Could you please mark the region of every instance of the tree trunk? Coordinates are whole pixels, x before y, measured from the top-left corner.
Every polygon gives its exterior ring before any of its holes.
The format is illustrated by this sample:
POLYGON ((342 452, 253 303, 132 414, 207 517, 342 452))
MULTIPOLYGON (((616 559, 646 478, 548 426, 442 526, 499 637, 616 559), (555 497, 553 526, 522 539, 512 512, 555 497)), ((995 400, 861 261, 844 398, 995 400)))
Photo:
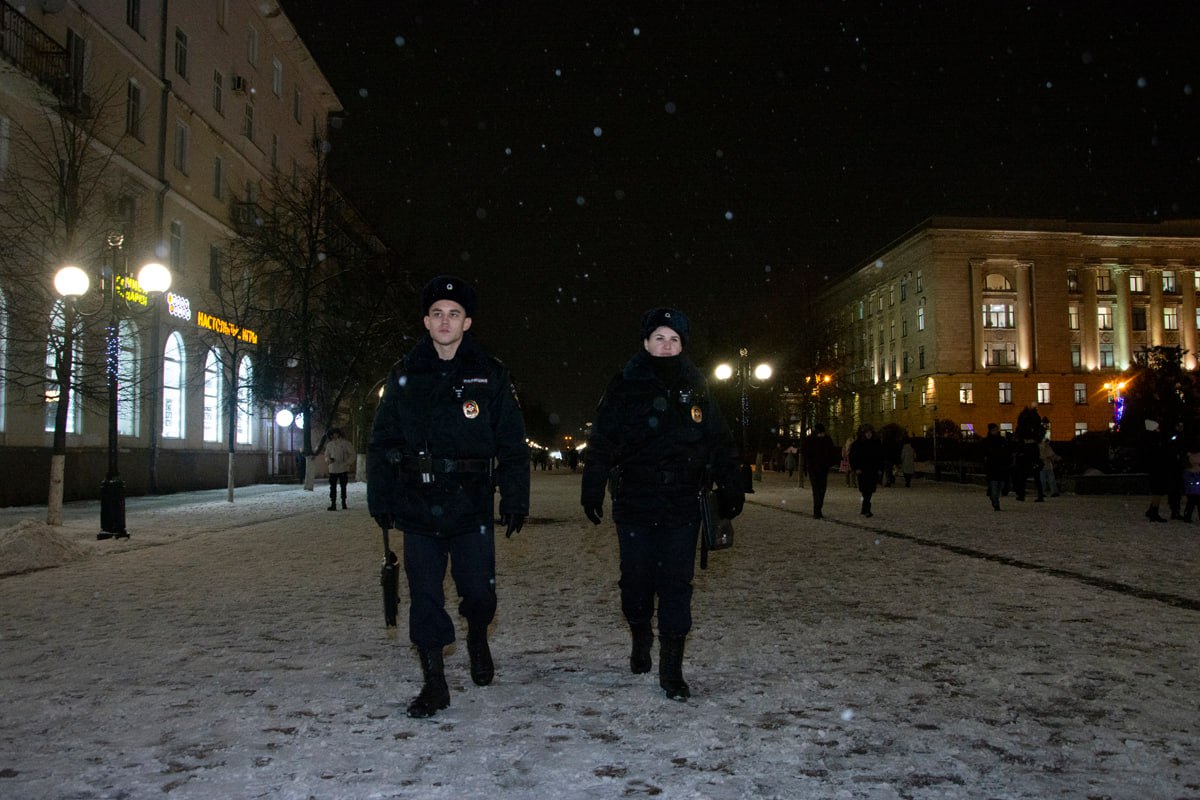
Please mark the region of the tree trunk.
POLYGON ((46 524, 50 526, 61 526, 63 522, 63 505, 65 462, 65 454, 53 454, 51 458, 49 492, 47 507, 47 517, 46 524))
POLYGON ((227 467, 227 500, 230 504, 234 502, 235 480, 235 452, 231 450, 228 454, 227 467))

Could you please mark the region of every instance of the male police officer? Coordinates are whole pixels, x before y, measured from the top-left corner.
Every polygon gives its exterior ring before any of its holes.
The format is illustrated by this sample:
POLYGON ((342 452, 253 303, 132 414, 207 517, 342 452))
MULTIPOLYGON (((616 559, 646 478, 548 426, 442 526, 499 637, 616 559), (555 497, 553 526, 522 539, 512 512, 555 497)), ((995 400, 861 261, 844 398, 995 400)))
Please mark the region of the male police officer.
POLYGON ((475 289, 457 277, 438 276, 422 292, 423 321, 428 334, 388 374, 368 449, 368 502, 370 513, 381 524, 404 532, 403 556, 410 597, 410 640, 419 650, 424 686, 406 709, 410 717, 425 718, 450 705, 442 649, 455 641, 455 627, 445 608, 443 585, 448 560, 460 600, 459 612, 468 622, 467 646, 472 680, 481 687, 491 682, 494 670, 486 633, 496 611, 493 511, 494 484, 501 488, 500 520, 509 536, 520 530, 529 511, 529 458, 521 413, 508 370, 468 334, 477 305, 475 289))

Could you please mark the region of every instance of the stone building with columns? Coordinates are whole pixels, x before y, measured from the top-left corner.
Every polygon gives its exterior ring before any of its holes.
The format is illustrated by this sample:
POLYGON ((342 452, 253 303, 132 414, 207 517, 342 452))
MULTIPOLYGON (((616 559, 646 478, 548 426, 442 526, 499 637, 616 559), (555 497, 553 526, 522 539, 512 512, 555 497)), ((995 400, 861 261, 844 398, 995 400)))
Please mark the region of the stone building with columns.
POLYGON ((1200 287, 1200 221, 1177 221, 1154 224, 1113 224, 1039 220, 931 218, 881 251, 824 292, 816 303, 826 323, 825 362, 840 364, 835 391, 827 391, 817 417, 830 420, 841 438, 866 421, 878 427, 894 421, 918 437, 951 423, 966 436, 984 435, 989 421, 1011 430, 1021 409, 1033 402, 1049 421, 1053 440, 1109 428, 1122 376, 1141 348, 1162 345, 1183 347, 1187 369, 1197 368, 1197 292, 1200 287))

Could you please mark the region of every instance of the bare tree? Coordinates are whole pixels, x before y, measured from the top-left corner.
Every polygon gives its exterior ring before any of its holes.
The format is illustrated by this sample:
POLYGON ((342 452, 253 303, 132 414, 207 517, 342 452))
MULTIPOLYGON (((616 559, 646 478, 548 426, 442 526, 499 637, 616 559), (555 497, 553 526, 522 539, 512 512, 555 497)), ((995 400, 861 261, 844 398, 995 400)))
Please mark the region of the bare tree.
POLYGON ((398 342, 404 339, 403 314, 396 315, 412 292, 403 273, 332 184, 328 170, 329 143, 314 135, 310 169, 292 176, 275 172, 260 204, 242 204, 237 213, 240 235, 231 245, 232 261, 253 266, 257 273, 253 313, 262 326, 266 346, 260 347, 254 394, 262 402, 292 401, 304 416, 302 452, 306 460, 305 489, 313 488, 314 421, 328 428, 367 383, 375 381, 395 357, 398 342))
POLYGON ((123 171, 114 163, 124 139, 119 109, 120 87, 113 83, 86 96, 77 91, 78 81, 71 84, 26 120, 12 120, 9 167, 0 190, 0 278, 6 291, 21 300, 10 304, 6 336, 10 355, 3 363, 5 385, 30 401, 55 406, 48 500, 47 524, 61 526, 67 435, 72 403, 82 396, 103 397, 103 347, 83 347, 84 342, 97 340, 91 333, 107 324, 107 319, 92 319, 67 298, 60 304, 54 288, 54 272, 66 265, 80 266, 87 273, 105 262, 108 234, 127 228, 133 222, 122 217, 123 171))

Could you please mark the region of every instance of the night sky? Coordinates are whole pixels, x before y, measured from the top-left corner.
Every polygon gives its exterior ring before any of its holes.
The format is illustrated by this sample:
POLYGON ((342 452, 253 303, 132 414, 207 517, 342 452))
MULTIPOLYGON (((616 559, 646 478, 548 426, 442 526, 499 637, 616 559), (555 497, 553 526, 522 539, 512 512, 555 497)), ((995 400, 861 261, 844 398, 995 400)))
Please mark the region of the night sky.
POLYGON ((1200 4, 1189 2, 777 2, 393 2, 285 0, 283 6, 341 98, 348 114, 333 143, 336 177, 420 282, 443 271, 475 281, 482 295, 475 333, 512 368, 524 400, 558 416, 566 433, 589 418, 604 385, 638 346, 638 317, 652 305, 678 305, 693 319, 689 356, 705 369, 742 346, 785 365, 800 363, 807 305, 818 290, 933 215, 960 215, 1142 222, 1200 216, 1200 4))

